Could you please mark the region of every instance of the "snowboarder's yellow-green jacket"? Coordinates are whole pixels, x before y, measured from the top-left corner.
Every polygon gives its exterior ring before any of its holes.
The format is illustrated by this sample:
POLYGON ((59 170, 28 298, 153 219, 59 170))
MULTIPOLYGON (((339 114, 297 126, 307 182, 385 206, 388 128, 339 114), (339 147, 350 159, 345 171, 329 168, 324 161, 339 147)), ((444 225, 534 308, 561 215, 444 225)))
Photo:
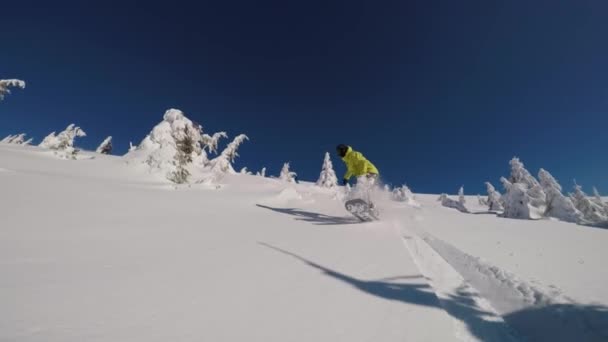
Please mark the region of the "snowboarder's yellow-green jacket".
POLYGON ((345 163, 347 167, 347 171, 345 175, 344 174, 344 179, 349 180, 353 176, 362 176, 368 174, 380 174, 377 168, 359 152, 355 151, 349 146, 347 151, 345 155, 342 159, 345 163))

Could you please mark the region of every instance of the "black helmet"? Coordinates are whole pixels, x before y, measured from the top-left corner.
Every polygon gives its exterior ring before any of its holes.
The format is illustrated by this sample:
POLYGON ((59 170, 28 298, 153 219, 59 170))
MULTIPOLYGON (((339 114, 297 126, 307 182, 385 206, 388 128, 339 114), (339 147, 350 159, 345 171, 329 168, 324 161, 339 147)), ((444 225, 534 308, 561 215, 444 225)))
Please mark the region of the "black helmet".
POLYGON ((337 153, 340 157, 344 157, 345 156, 347 152, 349 147, 347 145, 343 144, 338 144, 336 148, 337 153))

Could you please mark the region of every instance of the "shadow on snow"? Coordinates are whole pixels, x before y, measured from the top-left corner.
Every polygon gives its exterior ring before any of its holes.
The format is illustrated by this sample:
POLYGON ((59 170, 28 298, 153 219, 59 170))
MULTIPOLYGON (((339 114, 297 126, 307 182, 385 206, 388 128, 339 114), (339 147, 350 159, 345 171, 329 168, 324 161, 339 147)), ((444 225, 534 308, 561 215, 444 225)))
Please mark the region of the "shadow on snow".
POLYGON ((422 275, 391 277, 378 280, 366 280, 355 278, 323 266, 296 254, 259 241, 260 245, 296 259, 309 266, 318 270, 324 275, 349 285, 355 289, 383 299, 445 310, 448 314, 464 323, 471 334, 483 341, 514 341, 522 339, 526 341, 552 341, 556 342, 577 341, 608 341, 608 307, 597 305, 561 304, 535 305, 502 316, 504 322, 498 319, 494 313, 482 310, 476 304, 474 295, 464 289, 460 289, 446 298, 438 298, 432 288, 427 284, 412 284, 396 282, 400 280, 420 278, 424 279, 422 275))
POLYGON ((317 225, 339 225, 354 224, 361 223, 361 221, 353 217, 345 217, 331 216, 313 212, 303 210, 294 208, 277 208, 259 204, 256 204, 256 206, 262 208, 270 210, 277 212, 294 216, 296 220, 299 220, 313 223, 317 225))

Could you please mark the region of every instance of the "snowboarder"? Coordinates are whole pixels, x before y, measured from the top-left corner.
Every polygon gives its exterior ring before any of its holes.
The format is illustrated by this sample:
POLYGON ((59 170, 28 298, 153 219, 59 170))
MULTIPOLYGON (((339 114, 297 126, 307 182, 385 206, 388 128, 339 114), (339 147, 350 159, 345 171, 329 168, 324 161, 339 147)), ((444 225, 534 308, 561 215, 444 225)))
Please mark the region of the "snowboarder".
POLYGON ((337 153, 345 163, 347 168, 347 171, 343 178, 342 184, 346 185, 353 176, 357 177, 357 181, 356 190, 353 196, 366 202, 374 215, 375 217, 378 214, 376 209, 370 198, 370 193, 378 178, 379 172, 377 168, 359 152, 352 149, 352 147, 342 144, 341 144, 336 147, 337 153))

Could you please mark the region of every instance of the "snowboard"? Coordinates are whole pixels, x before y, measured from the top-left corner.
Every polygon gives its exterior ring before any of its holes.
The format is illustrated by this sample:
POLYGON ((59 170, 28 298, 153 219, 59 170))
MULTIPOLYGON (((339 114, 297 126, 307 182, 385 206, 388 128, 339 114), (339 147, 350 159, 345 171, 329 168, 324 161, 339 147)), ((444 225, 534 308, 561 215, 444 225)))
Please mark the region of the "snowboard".
POLYGON ((353 199, 345 202, 345 207, 347 211, 357 218, 363 222, 368 222, 372 221, 379 220, 378 210, 374 208, 370 208, 370 206, 367 202, 362 199, 353 199))

